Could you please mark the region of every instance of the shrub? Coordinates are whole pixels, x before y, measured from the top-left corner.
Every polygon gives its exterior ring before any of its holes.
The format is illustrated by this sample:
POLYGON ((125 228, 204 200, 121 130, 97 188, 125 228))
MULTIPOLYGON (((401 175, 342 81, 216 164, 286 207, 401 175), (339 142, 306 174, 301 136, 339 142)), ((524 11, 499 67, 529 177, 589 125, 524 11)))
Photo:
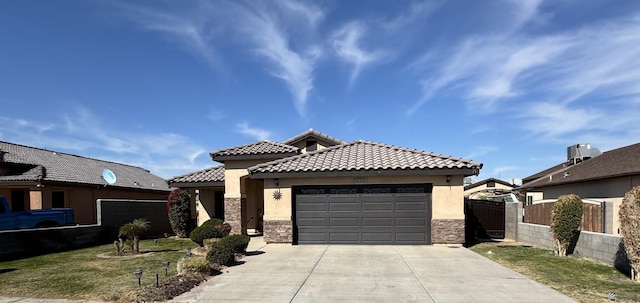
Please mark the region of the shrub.
POLYGON ((619 211, 620 227, 620 232, 627 257, 629 260, 631 268, 631 279, 635 281, 640 281, 640 277, 638 274, 640 271, 640 186, 636 186, 626 193, 624 197, 619 211))
POLYGON ((200 247, 204 247, 204 240, 214 238, 222 238, 228 235, 230 231, 230 225, 225 223, 218 219, 211 219, 206 221, 200 226, 193 230, 189 235, 192 241, 196 242, 200 247))
POLYGON ((176 189, 170 193, 167 202, 168 214, 170 223, 173 231, 180 238, 188 237, 191 218, 190 205, 190 197, 188 191, 181 189, 176 189))
POLYGON ((553 206, 551 213, 551 230, 554 240, 554 253, 560 256, 566 256, 569 245, 576 234, 581 223, 583 214, 583 202, 579 196, 571 194, 560 196, 553 206))
POLYGON ((233 250, 231 246, 219 243, 223 241, 219 241, 210 251, 208 251, 206 258, 210 263, 220 265, 227 266, 232 266, 235 262, 235 255, 233 250))
POLYGON ((177 268, 179 274, 182 275, 189 273, 198 273, 206 275, 213 275, 219 272, 220 268, 216 266, 211 263, 204 257, 192 257, 190 258, 183 258, 178 261, 177 268))
MULTIPOLYGON (((120 227, 118 235, 121 241, 125 239, 129 240, 133 240, 132 245, 132 250, 136 253, 140 253, 139 247, 139 243, 140 237, 144 235, 148 231, 150 227, 150 223, 147 219, 141 218, 132 220, 134 221, 127 223, 120 227)), ((124 249, 124 243, 122 247, 118 246, 120 249, 124 249)))
POLYGON ((223 245, 228 246, 231 248, 234 253, 245 253, 247 248, 250 241, 250 237, 246 235, 242 235, 236 234, 235 235, 231 235, 221 239, 218 243, 219 245, 223 245))

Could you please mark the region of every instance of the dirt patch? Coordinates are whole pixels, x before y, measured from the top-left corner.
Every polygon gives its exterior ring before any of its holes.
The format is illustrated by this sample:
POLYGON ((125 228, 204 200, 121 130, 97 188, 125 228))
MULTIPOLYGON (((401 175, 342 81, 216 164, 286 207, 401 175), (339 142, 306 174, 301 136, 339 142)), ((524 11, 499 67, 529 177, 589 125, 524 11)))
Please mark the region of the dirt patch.
POLYGON ((117 301, 121 302, 152 302, 169 300, 179 295, 189 291, 207 279, 205 276, 200 274, 185 274, 183 275, 175 276, 163 282, 156 287, 155 285, 145 286, 125 294, 117 301))

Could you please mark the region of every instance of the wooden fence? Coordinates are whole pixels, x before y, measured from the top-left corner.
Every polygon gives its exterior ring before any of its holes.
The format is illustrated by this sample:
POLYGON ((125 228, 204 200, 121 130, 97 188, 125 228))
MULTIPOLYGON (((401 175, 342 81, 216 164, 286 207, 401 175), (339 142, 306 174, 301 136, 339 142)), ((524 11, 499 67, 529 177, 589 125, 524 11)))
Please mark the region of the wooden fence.
MULTIPOLYGON (((554 202, 546 202, 548 203, 543 203, 528 205, 524 206, 524 223, 536 224, 549 226, 550 224, 551 212, 554 202)), ((583 203, 583 215, 580 230, 584 231, 599 232, 604 232, 602 224, 602 209, 601 205, 588 203, 583 203)))

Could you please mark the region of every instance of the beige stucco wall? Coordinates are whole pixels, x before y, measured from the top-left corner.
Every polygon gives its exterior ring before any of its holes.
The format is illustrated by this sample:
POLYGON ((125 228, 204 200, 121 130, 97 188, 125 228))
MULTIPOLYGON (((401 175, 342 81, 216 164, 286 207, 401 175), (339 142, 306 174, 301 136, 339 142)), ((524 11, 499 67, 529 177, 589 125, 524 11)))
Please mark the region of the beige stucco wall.
POLYGON ((264 183, 264 220, 292 220, 292 186, 313 185, 352 185, 397 184, 428 183, 433 184, 432 203, 432 219, 464 219, 463 176, 459 176, 452 176, 450 183, 446 183, 446 176, 392 176, 370 177, 344 177, 320 178, 279 179, 279 187, 276 187, 274 179, 267 179, 264 183), (282 200, 275 200, 273 195, 278 189, 282 195, 282 200), (362 179, 367 180, 362 184, 362 179))
POLYGON ((270 161, 269 159, 263 159, 259 160, 253 160, 231 161, 225 161, 225 198, 239 198, 246 197, 245 182, 241 181, 248 176, 247 168, 252 166, 270 161))

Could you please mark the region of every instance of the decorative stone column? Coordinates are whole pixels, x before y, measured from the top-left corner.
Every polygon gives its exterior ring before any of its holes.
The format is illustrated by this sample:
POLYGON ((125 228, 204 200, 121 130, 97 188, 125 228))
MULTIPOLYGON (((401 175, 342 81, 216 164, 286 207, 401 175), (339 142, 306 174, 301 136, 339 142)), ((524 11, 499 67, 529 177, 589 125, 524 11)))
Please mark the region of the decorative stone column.
POLYGON ((292 221, 288 220, 264 220, 263 226, 264 226, 263 238, 266 243, 293 243, 293 225, 292 221))
POLYGON ((232 198, 224 197, 224 215, 226 223, 230 224, 231 228, 231 234, 247 234, 247 224, 246 220, 247 214, 246 202, 246 198, 232 198))
POLYGON ((465 241, 465 219, 433 219, 431 223, 432 244, 463 244, 465 241))

